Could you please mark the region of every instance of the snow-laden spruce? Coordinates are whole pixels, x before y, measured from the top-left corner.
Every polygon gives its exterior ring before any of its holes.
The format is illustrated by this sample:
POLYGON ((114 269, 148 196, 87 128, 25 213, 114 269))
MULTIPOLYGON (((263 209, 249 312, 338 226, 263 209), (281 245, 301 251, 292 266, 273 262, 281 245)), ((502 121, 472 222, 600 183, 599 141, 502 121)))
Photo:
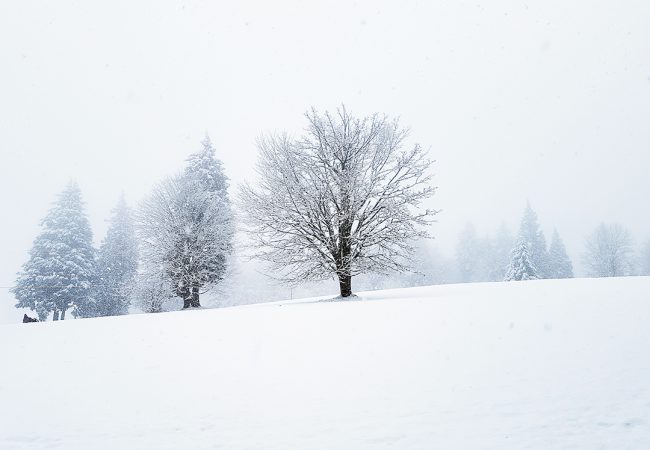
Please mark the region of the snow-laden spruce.
POLYGON ((545 237, 543 232, 540 227, 538 220, 537 215, 528 202, 521 221, 519 233, 519 239, 526 243, 530 258, 537 271, 538 278, 547 278, 549 270, 548 256, 545 237))
MULTIPOLYGON (((199 152, 189 157, 186 169, 183 173, 169 178, 158 184, 148 198, 142 203, 138 216, 138 231, 142 248, 142 273, 138 279, 141 284, 136 290, 142 298, 153 298, 145 291, 150 288, 158 293, 166 291, 160 282, 167 279, 172 293, 183 299, 184 308, 200 306, 199 296, 221 281, 226 273, 228 255, 232 252, 232 240, 234 232, 233 215, 227 192, 227 178, 223 172, 221 163, 217 160, 210 140, 206 137, 199 152)), ((155 302, 146 306, 149 311, 159 310, 160 305, 155 302)))
POLYGON ((71 182, 59 196, 57 201, 41 222, 42 230, 35 240, 28 260, 24 265, 12 290, 18 301, 16 307, 25 307, 36 311, 40 319, 44 320, 51 312, 54 320, 65 319, 66 311, 71 308, 74 315, 84 316, 88 308, 93 308, 94 301, 91 297, 91 288, 95 273, 94 250, 92 246, 92 231, 85 212, 80 189, 76 183, 71 182))
POLYGON ((565 246, 556 229, 554 231, 548 253, 548 264, 549 272, 547 277, 556 279, 567 278, 573 278, 573 266, 571 261, 567 254, 565 246))
POLYGON ((430 224, 435 211, 421 209, 421 203, 435 192, 429 171, 431 162, 419 144, 408 150, 401 149, 408 132, 398 122, 376 114, 362 119, 354 118, 343 106, 336 114, 320 113, 313 109, 305 114, 309 124, 304 135, 296 139, 284 134, 266 136, 259 139, 258 144, 260 154, 257 169, 259 184, 255 186, 244 184, 240 193, 242 208, 257 257, 271 264, 282 279, 293 283, 338 277, 342 298, 352 294, 352 276, 369 272, 384 273, 407 270, 412 240, 427 235, 424 226, 430 224))
POLYGON ((540 278, 529 252, 529 244, 522 239, 518 243, 511 253, 511 261, 503 281, 519 281, 532 280, 540 278))
POLYGON ((135 234, 135 228, 131 210, 126 203, 124 196, 121 196, 116 206, 112 211, 107 233, 98 252, 96 281, 94 287, 95 310, 88 313, 93 316, 107 316, 124 314, 128 313, 130 294, 137 271, 138 265, 138 246, 135 234))

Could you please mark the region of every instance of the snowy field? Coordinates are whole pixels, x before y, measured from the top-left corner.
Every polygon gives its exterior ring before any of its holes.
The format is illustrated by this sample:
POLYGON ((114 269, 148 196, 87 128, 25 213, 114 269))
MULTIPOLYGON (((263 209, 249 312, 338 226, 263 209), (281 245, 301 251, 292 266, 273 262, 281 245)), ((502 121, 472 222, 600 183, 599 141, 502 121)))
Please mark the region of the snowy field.
POLYGON ((443 286, 365 293, 357 301, 335 302, 299 301, 186 312, 0 326, 0 449, 11 449, 469 449, 650 449, 650 277, 632 278, 556 280, 443 286))

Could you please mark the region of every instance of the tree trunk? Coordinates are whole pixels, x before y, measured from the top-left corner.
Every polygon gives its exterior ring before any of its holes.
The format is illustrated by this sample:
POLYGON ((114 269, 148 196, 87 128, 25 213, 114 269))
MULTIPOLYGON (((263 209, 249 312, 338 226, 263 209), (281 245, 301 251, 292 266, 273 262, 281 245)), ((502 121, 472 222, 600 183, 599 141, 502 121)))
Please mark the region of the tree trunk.
POLYGON ((183 298, 184 306, 183 304, 183 309, 186 309, 191 307, 191 296, 187 295, 189 296, 183 298))
POLYGON ((201 307, 199 299, 199 287, 196 286, 192 287, 191 304, 190 302, 191 307, 201 307))
POLYGON ((59 311, 56 309, 54 309, 53 314, 53 321, 58 321, 59 319, 59 311))
MULTIPOLYGON (((340 296, 344 298, 352 295, 351 268, 351 240, 350 235, 352 227, 352 222, 349 220, 344 220, 339 226, 339 237, 340 241, 339 246, 339 252, 337 264, 339 282, 340 286, 340 296)), ((344 201, 344 207, 348 202, 344 201)), ((344 200, 348 199, 344 196, 344 200)))
POLYGON ((66 309, 65 311, 65 309, 61 311, 60 321, 61 320, 65 320, 66 309))
POLYGON ((344 298, 352 295, 352 277, 349 275, 340 275, 339 278, 340 292, 340 296, 344 298))

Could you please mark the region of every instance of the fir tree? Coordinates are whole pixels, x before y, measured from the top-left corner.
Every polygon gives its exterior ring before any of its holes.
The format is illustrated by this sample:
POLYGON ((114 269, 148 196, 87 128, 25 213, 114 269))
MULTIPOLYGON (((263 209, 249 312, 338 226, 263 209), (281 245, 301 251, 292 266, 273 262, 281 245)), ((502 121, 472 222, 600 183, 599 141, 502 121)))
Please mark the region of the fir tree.
POLYGON ((222 198, 227 199, 228 178, 223 171, 222 162, 215 157, 215 150, 207 133, 205 139, 201 142, 202 146, 201 150, 189 156, 187 160, 187 165, 185 171, 185 176, 194 181, 198 182, 202 187, 206 191, 217 194, 222 198))
POLYGON ((549 272, 547 275, 548 278, 554 278, 558 279, 565 278, 573 278, 573 268, 572 263, 566 252, 566 249, 563 242, 560 237, 558 231, 554 230, 549 250, 549 272))
POLYGON ((68 309, 73 308, 73 314, 79 315, 92 304, 91 287, 94 276, 94 250, 92 246, 92 230, 85 214, 80 188, 72 181, 60 195, 58 200, 42 221, 42 231, 35 240, 28 259, 18 277, 13 292, 18 301, 16 307, 27 307, 37 312, 41 320, 45 319, 49 313, 53 312, 53 320, 63 320, 68 309))
POLYGON ((528 202, 521 222, 519 233, 519 238, 527 244, 530 258, 532 262, 537 269, 539 278, 547 278, 548 266, 548 256, 544 234, 539 225, 537 215, 528 202))
POLYGON ((131 211, 122 195, 113 210, 106 236, 99 250, 97 265, 97 276, 95 286, 96 311, 88 311, 94 316, 107 316, 124 314, 128 313, 128 309, 130 296, 128 291, 131 287, 137 272, 138 262, 138 251, 134 224, 131 211))
POLYGON ((537 270, 529 254, 528 244, 522 240, 515 247, 512 252, 510 264, 507 272, 503 281, 518 281, 539 279, 538 278, 537 270))

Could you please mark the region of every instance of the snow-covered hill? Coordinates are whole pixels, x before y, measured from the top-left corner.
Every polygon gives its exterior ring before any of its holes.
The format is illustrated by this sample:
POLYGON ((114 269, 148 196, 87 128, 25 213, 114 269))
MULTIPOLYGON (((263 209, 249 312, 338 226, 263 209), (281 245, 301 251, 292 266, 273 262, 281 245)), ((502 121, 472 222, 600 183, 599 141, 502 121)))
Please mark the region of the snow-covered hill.
POLYGON ((361 300, 341 302, 297 301, 221 309, 32 324, 0 326, 0 449, 385 449, 650 449, 650 277, 437 286, 361 294, 361 300))

